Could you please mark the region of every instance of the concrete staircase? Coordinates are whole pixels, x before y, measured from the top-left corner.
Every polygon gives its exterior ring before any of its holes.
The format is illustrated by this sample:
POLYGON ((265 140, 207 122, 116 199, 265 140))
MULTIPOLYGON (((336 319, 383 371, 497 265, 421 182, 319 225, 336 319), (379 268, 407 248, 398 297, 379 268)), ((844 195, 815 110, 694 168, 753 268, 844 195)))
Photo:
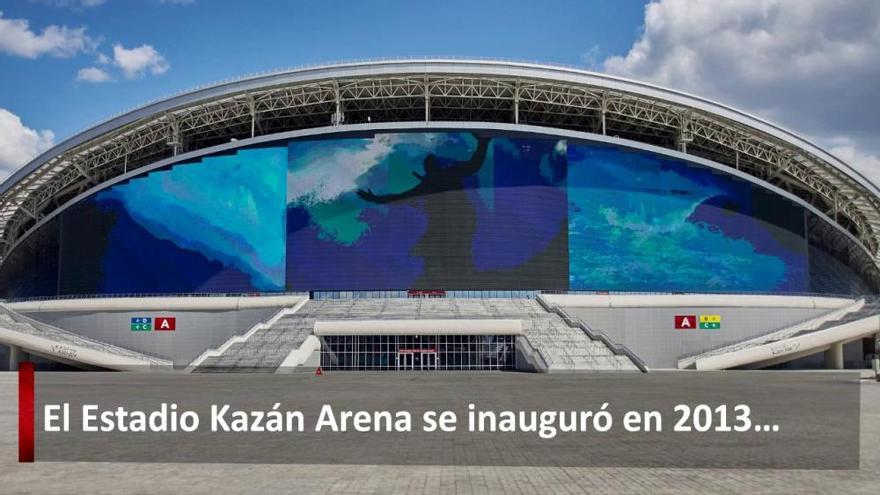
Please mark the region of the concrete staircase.
POLYGON ((551 371, 561 370, 584 371, 648 371, 643 361, 626 347, 614 342, 603 332, 590 327, 580 319, 572 317, 557 305, 549 303, 539 296, 535 303, 551 316, 551 327, 545 331, 535 332, 536 340, 540 339, 542 348, 547 349, 549 356, 557 356, 562 359, 549 367, 551 371))
POLYGON ((273 373, 293 349, 297 349, 313 331, 314 319, 308 317, 307 313, 314 308, 308 302, 295 308, 286 308, 265 324, 258 324, 255 329, 242 337, 234 338, 215 355, 209 355, 196 360, 190 371, 196 373, 255 372, 273 373))

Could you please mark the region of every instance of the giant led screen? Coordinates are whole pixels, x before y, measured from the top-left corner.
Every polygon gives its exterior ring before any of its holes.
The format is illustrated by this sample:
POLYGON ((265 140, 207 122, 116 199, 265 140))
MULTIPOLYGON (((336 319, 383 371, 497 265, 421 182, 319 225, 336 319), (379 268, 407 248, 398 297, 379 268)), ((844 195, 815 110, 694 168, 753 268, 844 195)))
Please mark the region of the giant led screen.
POLYGON ((787 198, 729 173, 677 158, 618 145, 530 134, 459 131, 364 133, 291 140, 232 150, 156 169, 105 188, 75 203, 20 243, 0 269, 0 287, 7 298, 61 294, 316 291, 434 289, 463 290, 757 291, 770 292, 832 291, 863 287, 835 255, 823 254, 807 241, 808 211, 787 198))
POLYGON ((557 139, 522 139, 465 133, 420 133, 412 134, 386 134, 357 139, 292 142, 289 147, 288 188, 287 284, 293 290, 458 289, 565 288, 568 284, 568 251, 565 142, 557 139))
POLYGON ((571 288, 597 288, 622 291, 808 291, 809 283, 803 208, 762 188, 713 169, 649 153, 613 146, 593 144, 572 144, 568 149, 570 284, 571 288))
POLYGON ((61 229, 60 278, 61 292, 65 294, 109 293, 227 292, 282 291, 284 287, 284 246, 286 146, 240 150, 234 153, 206 157, 195 163, 185 163, 155 171, 101 191, 76 205, 63 215, 61 229))

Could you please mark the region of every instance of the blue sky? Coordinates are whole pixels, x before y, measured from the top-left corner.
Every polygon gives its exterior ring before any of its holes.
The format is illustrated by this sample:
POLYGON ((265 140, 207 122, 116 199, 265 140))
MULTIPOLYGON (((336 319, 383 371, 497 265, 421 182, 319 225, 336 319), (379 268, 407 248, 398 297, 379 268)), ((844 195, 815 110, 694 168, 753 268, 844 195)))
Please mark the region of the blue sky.
POLYGON ((603 2, 580 1, 542 2, 510 1, 447 1, 429 2, 399 1, 356 2, 259 0, 252 2, 225 0, 200 0, 184 5, 145 0, 108 0, 100 6, 70 8, 51 1, 32 2, 19 0, 0 2, 3 19, 27 19, 36 33, 49 25, 87 27, 86 35, 103 39, 94 52, 85 52, 66 58, 43 56, 36 59, 0 55, 0 106, 20 116, 29 127, 52 130, 59 139, 114 113, 176 91, 246 73, 335 60, 380 57, 437 55, 463 56, 473 55, 583 64, 582 56, 596 45, 608 53, 625 53, 637 35, 645 4, 640 1, 615 2, 615 9, 601 8, 603 2), (114 82, 98 84, 75 81, 79 69, 95 65, 98 52, 112 57, 114 43, 129 48, 149 44, 164 57, 169 67, 165 73, 128 80, 117 76, 114 82))
POLYGON ((533 0, 336 1, 332 0, 0 0, 0 179, 55 142, 125 109, 198 85, 250 73, 312 63, 380 57, 479 56, 570 64, 675 88, 727 103, 781 124, 813 139, 880 182, 880 45, 880 0, 777 0, 533 0))

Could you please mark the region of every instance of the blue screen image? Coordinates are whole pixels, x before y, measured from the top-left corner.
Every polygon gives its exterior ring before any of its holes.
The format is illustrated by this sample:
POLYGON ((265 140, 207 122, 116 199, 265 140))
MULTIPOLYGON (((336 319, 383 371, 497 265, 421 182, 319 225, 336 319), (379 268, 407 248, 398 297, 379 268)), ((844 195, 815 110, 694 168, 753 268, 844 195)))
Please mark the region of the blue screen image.
POLYGON ((61 234, 67 247, 61 258, 87 269, 62 270, 62 286, 67 294, 94 291, 101 293, 150 292, 280 291, 284 289, 285 230, 285 191, 286 147, 241 149, 232 154, 207 157, 196 163, 184 163, 139 177, 101 191, 68 213, 61 234), (81 223, 93 232, 87 233, 76 226, 81 223))
POLYGON ((803 209, 750 183, 712 169, 657 155, 613 146, 570 143, 568 147, 570 280, 571 288, 634 291, 804 291, 809 288, 803 209), (771 213, 774 218, 761 218, 765 211, 771 213))
POLYGON ((23 240, 0 268, 0 288, 7 297, 92 294, 218 293, 385 290, 581 290, 585 291, 843 293, 868 290, 861 275, 837 253, 815 243, 814 228, 835 229, 793 199, 724 168, 686 157, 610 143, 537 134, 459 130, 428 132, 364 132, 284 140, 251 147, 240 147, 144 172, 103 188, 64 209, 23 240))
POLYGON ((394 133, 363 138, 290 142, 288 177, 288 288, 316 290, 366 290, 413 288, 436 289, 560 287, 566 286, 566 205, 564 184, 566 168, 564 141, 556 139, 518 139, 462 133, 394 133))

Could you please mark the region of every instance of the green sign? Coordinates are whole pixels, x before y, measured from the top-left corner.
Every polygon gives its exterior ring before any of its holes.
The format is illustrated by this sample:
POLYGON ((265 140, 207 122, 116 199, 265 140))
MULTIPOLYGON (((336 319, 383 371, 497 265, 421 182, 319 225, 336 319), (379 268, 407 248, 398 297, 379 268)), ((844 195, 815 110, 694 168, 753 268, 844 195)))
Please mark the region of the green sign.
POLYGON ((130 319, 130 327, 131 331, 152 331, 152 317, 134 317, 130 319))

